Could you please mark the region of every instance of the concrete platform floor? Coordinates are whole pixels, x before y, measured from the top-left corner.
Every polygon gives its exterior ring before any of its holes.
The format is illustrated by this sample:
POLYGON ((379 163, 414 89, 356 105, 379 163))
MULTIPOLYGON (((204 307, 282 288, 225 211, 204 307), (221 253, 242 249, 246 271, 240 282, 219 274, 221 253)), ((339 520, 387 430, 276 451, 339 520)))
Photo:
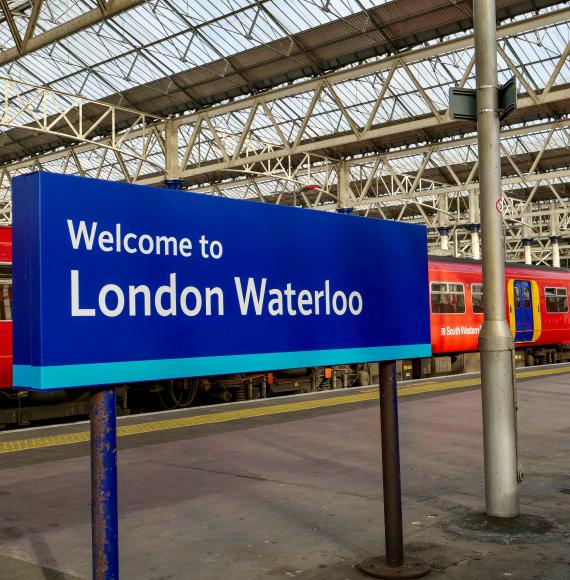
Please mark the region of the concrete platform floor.
MULTIPOLYGON (((366 578, 354 566, 365 557, 384 554, 378 403, 369 401, 120 438, 119 448, 121 577, 125 579, 253 580, 258 579, 353 580, 366 578)), ((406 554, 432 565, 431 578, 570 580, 570 373, 525 381, 519 384, 520 453, 528 475, 521 489, 522 512, 556 521, 559 527, 530 544, 515 537, 506 545, 465 539, 449 530, 450 521, 484 510, 480 396, 478 388, 406 397, 400 401, 400 415, 406 554)), ((0 579, 69 579, 90 577, 90 530, 89 461, 86 442, 0 455, 0 579)), ((55 432, 49 429, 31 432, 35 437, 55 432)))

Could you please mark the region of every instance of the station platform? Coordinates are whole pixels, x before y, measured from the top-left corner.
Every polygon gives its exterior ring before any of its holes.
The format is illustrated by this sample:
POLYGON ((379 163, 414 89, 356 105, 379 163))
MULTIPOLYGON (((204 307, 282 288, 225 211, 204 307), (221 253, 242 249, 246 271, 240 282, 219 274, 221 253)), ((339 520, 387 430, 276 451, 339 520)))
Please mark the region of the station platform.
MULTIPOLYGON (((379 414, 377 388, 357 388, 119 418, 119 494, 121 578, 129 579, 253 580, 257 579, 354 580, 367 578, 356 567, 361 560, 384 553, 379 414)), ((528 517, 512 535, 477 534, 463 525, 472 516, 484 512, 484 486, 479 379, 476 375, 404 382, 400 386, 400 431, 406 556, 432 565, 431 578, 460 579, 570 579, 570 365, 552 365, 518 370, 519 453, 527 474, 521 486, 521 512, 528 517), (545 528, 524 529, 536 516, 545 528)), ((89 424, 84 422, 0 433, 0 579, 18 580, 91 578, 89 424)))

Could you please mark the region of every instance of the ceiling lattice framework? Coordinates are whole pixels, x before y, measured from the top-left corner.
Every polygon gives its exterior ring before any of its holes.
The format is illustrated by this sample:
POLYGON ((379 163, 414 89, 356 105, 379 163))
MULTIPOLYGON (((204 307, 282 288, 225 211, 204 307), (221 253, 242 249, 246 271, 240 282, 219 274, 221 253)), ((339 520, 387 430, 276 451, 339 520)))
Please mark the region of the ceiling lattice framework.
MULTIPOLYGON (((467 226, 477 222, 477 146, 474 125, 451 120, 446 107, 451 86, 475 87, 471 2, 407 1, 314 0, 315 11, 302 10, 300 0, 241 2, 228 0, 189 7, 185 1, 80 0, 65 14, 54 0, 0 2, 6 18, 0 24, 0 74, 4 74, 4 112, 0 121, 0 220, 10 220, 10 178, 34 168, 159 186, 165 178, 182 178, 187 188, 225 196, 333 210, 350 206, 360 214, 427 223, 432 246, 438 246, 441 227, 450 227, 460 253, 469 254, 471 241, 467 226)), ((548 260, 552 235, 562 236, 562 252, 570 255, 568 236, 569 211, 570 9, 555 2, 529 3, 504 0, 498 2, 499 81, 515 76, 519 93, 518 108, 502 132, 502 156, 507 246, 510 258, 522 257, 522 240, 532 235, 538 260, 548 260)))

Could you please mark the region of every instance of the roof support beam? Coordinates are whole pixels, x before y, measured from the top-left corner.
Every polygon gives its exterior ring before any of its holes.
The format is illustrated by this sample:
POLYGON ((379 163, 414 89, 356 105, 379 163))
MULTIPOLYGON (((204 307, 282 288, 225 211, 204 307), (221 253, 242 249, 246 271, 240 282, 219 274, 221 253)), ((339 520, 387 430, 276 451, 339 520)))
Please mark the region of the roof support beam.
POLYGON ((28 23, 22 43, 22 48, 26 49, 32 36, 33 37, 39 17, 40 12, 43 4, 43 0, 35 0, 32 7, 32 11, 28 23))
POLYGON ((22 49, 22 39, 21 37, 8 3, 8 0, 0 0, 0 7, 1 7, 8 25, 15 44, 16 46, 16 50, 20 53, 22 49))
MULTIPOLYGON (((0 53, 0 66, 5 65, 19 58, 24 55, 50 45, 102 21, 146 2, 146 0, 115 0, 105 4, 106 8, 104 12, 100 6, 64 23, 38 35, 27 38, 27 42, 21 42, 18 44, 16 35, 14 37, 17 46, 0 53)), ((7 0, 0 0, 0 4, 4 10, 7 19, 11 29, 10 20, 13 20, 10 11, 5 9, 7 6, 7 0)))
MULTIPOLYGON (((436 128, 446 120, 440 117, 428 116, 422 119, 412 119, 402 123, 391 125, 383 125, 356 136, 353 131, 343 134, 338 134, 322 140, 312 140, 295 144, 292 150, 293 154, 310 153, 315 153, 337 147, 379 138, 412 132, 419 133, 436 128)), ((219 160, 213 163, 202 166, 197 165, 188 167, 181 172, 181 177, 195 180, 201 175, 211 172, 237 169, 245 163, 253 164, 277 158, 283 155, 283 151, 276 148, 270 151, 263 151, 257 154, 249 154, 245 157, 235 157, 229 160, 219 160)), ((570 89, 562 89, 538 96, 540 105, 544 105, 570 99, 570 89)), ((535 106, 535 101, 530 97, 523 97, 518 100, 518 110, 521 114, 527 109, 535 106)), ((309 110, 305 118, 310 116, 311 110, 309 110)))

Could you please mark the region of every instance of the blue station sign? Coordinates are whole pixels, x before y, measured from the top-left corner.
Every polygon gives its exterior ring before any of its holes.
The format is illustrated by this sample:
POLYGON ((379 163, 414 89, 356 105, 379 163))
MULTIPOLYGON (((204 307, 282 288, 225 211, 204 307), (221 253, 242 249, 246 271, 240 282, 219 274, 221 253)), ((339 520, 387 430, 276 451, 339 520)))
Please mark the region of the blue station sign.
POLYGON ((426 229, 422 226, 126 184, 46 173, 34 173, 13 179, 14 386, 35 389, 49 389, 231 373, 430 356, 426 229))

